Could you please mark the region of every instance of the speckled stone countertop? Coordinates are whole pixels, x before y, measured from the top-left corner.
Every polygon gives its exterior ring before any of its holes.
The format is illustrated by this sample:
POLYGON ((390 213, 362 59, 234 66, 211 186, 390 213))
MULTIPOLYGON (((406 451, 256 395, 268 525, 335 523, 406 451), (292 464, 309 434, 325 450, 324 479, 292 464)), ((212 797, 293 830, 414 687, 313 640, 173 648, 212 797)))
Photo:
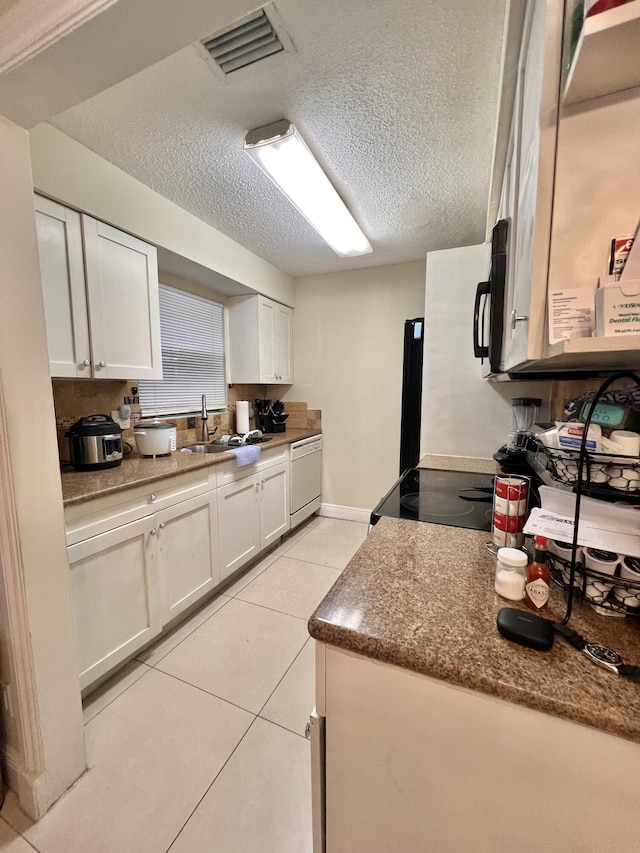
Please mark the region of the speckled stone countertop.
MULTIPOLYGON (((535 652, 501 638, 496 629, 496 614, 502 606, 525 606, 502 600, 494 591, 495 558, 486 550, 487 532, 382 517, 309 621, 309 633, 317 640, 388 663, 565 718, 640 742, 640 683, 613 675, 596 666, 559 636, 549 653, 535 652)), ((628 663, 640 664, 640 629, 636 620, 596 615, 587 604, 575 603, 570 625, 587 639, 616 649, 628 663)), ((548 616, 561 621, 565 611, 564 593, 554 586, 548 616)))
MULTIPOLYGON (((120 466, 104 470, 84 472, 65 472, 61 475, 64 506, 69 506, 149 483, 155 482, 177 474, 234 460, 236 456, 232 453, 199 454, 183 453, 178 450, 170 455, 156 458, 140 457, 135 452, 124 459, 120 466)), ((283 433, 273 434, 270 440, 260 445, 264 451, 319 434, 318 430, 298 429, 292 428, 283 433)))
POLYGON ((426 468, 430 469, 463 471, 494 474, 497 468, 497 463, 492 459, 438 455, 432 454, 426 454, 419 462, 417 467, 422 469, 426 468))

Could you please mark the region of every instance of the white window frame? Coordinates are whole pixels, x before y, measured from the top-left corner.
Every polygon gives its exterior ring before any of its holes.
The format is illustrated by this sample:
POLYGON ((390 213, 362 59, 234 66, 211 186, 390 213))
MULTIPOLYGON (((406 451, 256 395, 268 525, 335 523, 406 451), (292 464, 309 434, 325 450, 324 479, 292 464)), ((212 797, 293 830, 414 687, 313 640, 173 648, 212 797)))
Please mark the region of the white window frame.
MULTIPOLYGON (((228 411, 227 396, 227 325, 226 308, 221 302, 160 282, 161 324, 161 342, 164 380, 139 380, 138 385, 142 417, 188 415, 201 412, 200 399, 202 394, 207 395, 207 405, 209 413, 228 411), (162 395, 166 396, 169 389, 164 384, 171 371, 165 346, 162 336, 163 319, 161 313, 167 297, 178 303, 182 302, 188 310, 198 312, 198 303, 203 303, 203 309, 209 304, 215 306, 214 312, 219 313, 218 334, 214 331, 215 344, 222 347, 222 363, 216 372, 217 387, 213 388, 205 383, 197 383, 189 390, 193 397, 193 404, 181 403, 176 399, 162 402, 162 395), (160 401, 156 398, 161 395, 160 401)), ((174 317, 180 316, 175 312, 174 317)))

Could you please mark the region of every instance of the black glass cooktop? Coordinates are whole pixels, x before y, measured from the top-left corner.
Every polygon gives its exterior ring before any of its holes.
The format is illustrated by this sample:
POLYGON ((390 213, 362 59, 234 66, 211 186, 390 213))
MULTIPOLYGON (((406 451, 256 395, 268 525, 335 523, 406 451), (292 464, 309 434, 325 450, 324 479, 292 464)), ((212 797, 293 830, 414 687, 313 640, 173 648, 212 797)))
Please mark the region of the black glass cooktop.
POLYGON ((493 476, 486 474, 429 469, 409 469, 399 479, 372 512, 370 521, 373 525, 383 516, 406 519, 481 530, 490 531, 493 499, 493 476))

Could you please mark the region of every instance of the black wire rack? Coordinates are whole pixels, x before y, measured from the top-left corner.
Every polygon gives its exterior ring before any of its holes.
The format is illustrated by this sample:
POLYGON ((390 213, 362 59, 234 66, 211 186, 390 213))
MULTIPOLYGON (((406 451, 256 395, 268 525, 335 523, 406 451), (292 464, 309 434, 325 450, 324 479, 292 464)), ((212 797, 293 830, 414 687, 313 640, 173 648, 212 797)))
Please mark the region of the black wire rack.
MULTIPOLYGON (((624 501, 633 505, 640 505, 640 457, 619 456, 608 453, 585 452, 582 480, 582 491, 585 495, 611 501, 624 501)), ((558 485, 573 490, 577 483, 580 460, 580 451, 549 448, 537 439, 530 439, 527 449, 527 458, 532 468, 547 485, 558 485)))
MULTIPOLYGON (((566 625, 571 617, 573 601, 578 591, 583 591, 585 598, 590 587, 596 588, 596 582, 602 586, 602 605, 595 600, 588 600, 596 609, 603 608, 603 613, 613 609, 613 601, 609 599, 610 591, 615 589, 615 579, 610 575, 603 574, 603 579, 594 579, 590 584, 588 574, 591 570, 580 566, 578 559, 579 548, 578 543, 580 511, 582 495, 587 493, 589 484, 587 462, 589 455, 586 448, 588 433, 597 404, 611 385, 620 380, 630 380, 640 389, 640 376, 630 371, 621 371, 612 375, 601 384, 592 401, 583 429, 583 435, 577 461, 576 479, 574 489, 576 495, 575 502, 573 538, 571 544, 571 558, 568 564, 567 587, 567 605, 562 624, 566 625), (576 589, 576 580, 578 580, 578 589, 576 589), (611 605, 608 609, 607 602, 611 605)), ((629 603, 622 605, 629 608, 629 603)), ((618 565, 615 572, 619 571, 618 565)))
MULTIPOLYGON (((608 574, 591 569, 580 562, 576 561, 573 582, 573 594, 575 598, 591 605, 599 612, 609 615, 617 614, 627 616, 640 617, 640 580, 627 579, 620 576, 622 561, 618 560, 613 574, 608 574)), ((571 576, 571 560, 548 552, 547 562, 553 581, 565 591, 570 590, 571 576)))

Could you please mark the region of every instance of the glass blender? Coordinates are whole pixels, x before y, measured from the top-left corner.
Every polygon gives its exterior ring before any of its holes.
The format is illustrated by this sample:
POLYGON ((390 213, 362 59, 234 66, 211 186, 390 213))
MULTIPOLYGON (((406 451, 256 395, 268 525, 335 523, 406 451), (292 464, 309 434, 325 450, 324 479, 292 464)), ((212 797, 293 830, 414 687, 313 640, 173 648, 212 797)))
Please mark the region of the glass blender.
POLYGON ((537 420, 542 402, 541 398, 523 397, 512 398, 512 406, 513 428, 509 434, 507 443, 496 452, 493 457, 500 465, 503 471, 509 473, 531 473, 526 457, 526 451, 529 439, 532 435, 532 428, 537 420))
POLYGON ((540 398, 522 397, 512 399, 513 430, 509 433, 507 448, 507 452, 519 454, 523 453, 526 449, 533 425, 537 421, 542 401, 540 398))

